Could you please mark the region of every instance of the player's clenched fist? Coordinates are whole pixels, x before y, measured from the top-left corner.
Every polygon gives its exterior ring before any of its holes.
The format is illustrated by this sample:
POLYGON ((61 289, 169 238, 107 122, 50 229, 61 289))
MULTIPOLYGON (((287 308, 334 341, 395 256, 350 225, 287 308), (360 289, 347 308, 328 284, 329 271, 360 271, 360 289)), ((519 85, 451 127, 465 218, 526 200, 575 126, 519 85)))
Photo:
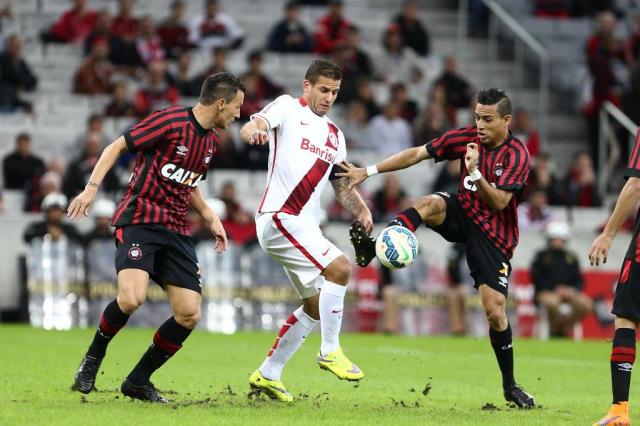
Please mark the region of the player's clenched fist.
POLYGON ((260 130, 256 130, 254 133, 249 136, 247 142, 251 145, 263 145, 268 142, 269 138, 268 139, 268 134, 266 131, 260 130))
POLYGON ((479 153, 478 146, 475 142, 467 144, 467 149, 465 155, 465 164, 467 169, 470 174, 475 170, 476 170, 479 157, 479 153))

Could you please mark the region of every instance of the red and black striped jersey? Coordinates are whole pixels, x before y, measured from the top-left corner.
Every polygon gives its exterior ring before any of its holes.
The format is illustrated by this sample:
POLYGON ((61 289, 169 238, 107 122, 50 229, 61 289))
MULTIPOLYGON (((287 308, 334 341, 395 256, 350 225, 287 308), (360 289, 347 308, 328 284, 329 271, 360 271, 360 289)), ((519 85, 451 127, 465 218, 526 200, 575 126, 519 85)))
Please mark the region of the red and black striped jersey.
POLYGON ((426 148, 430 156, 436 161, 461 159, 460 167, 461 173, 458 191, 456 196, 467 215, 507 257, 511 258, 518 241, 519 234, 518 227, 517 205, 524 189, 530 170, 530 157, 525 144, 516 138, 510 132, 506 141, 499 146, 488 150, 480 141, 475 127, 465 127, 459 129, 451 130, 426 144, 426 148), (515 193, 507 207, 500 211, 494 211, 480 198, 465 166, 464 157, 468 143, 477 143, 479 151, 479 169, 485 179, 496 188, 515 193))
POLYGON ((205 129, 197 122, 190 107, 171 107, 153 113, 127 130, 124 135, 129 150, 138 153, 133 171, 123 198, 116 210, 112 223, 117 227, 135 224, 161 224, 170 230, 183 235, 190 235, 187 217, 190 206, 190 195, 200 181, 205 179, 212 157, 216 150, 219 139, 215 131, 205 129))
MULTIPOLYGON (((631 177, 640 178, 640 129, 638 129, 635 140, 635 144, 630 156, 626 169, 624 171, 625 180, 631 177)), ((636 263, 640 263, 640 242, 638 239, 640 232, 640 209, 636 216, 636 220, 634 230, 633 237, 625 257, 627 259, 633 259, 636 263)))

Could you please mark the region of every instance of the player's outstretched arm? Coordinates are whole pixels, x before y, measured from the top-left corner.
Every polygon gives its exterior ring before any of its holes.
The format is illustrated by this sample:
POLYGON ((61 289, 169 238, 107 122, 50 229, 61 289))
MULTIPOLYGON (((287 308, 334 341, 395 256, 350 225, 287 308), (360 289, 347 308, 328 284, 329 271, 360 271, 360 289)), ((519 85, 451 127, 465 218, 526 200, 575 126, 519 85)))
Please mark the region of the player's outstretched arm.
POLYGON ((255 117, 243 126, 240 131, 240 136, 243 141, 244 142, 250 145, 263 145, 268 142, 268 125, 265 120, 259 117, 255 117))
POLYGON ((389 172, 407 168, 424 160, 431 158, 424 145, 419 147, 409 148, 391 156, 380 162, 375 165, 364 168, 359 168, 348 162, 344 162, 337 164, 345 171, 341 173, 336 173, 336 176, 348 178, 350 182, 349 189, 352 189, 370 176, 375 174, 389 172))
POLYGON ((640 198, 640 178, 630 177, 622 189, 616 204, 614 210, 601 234, 593 241, 588 255, 591 266, 595 265, 599 266, 601 259, 603 264, 607 261, 608 252, 617 233, 624 222, 640 198))
POLYGON ((373 231, 373 224, 371 212, 360 195, 355 188, 350 185, 349 179, 345 178, 340 178, 331 181, 337 199, 345 209, 352 213, 354 217, 362 223, 369 234, 373 231))
POLYGON ((119 157, 128 150, 125 138, 121 136, 105 148, 102 153, 93 170, 85 189, 76 197, 72 201, 67 210, 67 216, 73 219, 78 219, 83 215, 88 216, 90 207, 95 198, 98 189, 107 172, 111 169, 119 157))
POLYGON ((218 253, 226 251, 228 243, 226 233, 218 215, 213 211, 206 202, 200 188, 196 187, 196 189, 190 193, 190 204, 196 212, 200 215, 214 237, 216 241, 215 248, 218 253))

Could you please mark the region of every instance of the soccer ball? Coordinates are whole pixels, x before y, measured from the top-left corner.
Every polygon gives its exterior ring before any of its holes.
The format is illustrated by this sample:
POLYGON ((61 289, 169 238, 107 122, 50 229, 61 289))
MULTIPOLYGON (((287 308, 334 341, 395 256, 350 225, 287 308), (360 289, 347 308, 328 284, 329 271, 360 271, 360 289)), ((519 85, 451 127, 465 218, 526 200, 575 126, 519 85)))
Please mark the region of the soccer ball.
POLYGON ((394 225, 384 229, 377 238, 376 243, 376 254, 381 263, 385 266, 392 269, 398 269, 403 268, 411 264, 416 258, 418 251, 418 241, 414 234, 408 229, 402 226, 394 225))

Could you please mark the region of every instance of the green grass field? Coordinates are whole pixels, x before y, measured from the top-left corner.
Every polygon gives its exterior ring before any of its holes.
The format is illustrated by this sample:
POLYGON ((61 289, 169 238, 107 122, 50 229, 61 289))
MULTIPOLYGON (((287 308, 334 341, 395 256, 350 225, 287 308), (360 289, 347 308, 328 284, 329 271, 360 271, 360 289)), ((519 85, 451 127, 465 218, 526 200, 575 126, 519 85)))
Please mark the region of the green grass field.
MULTIPOLYGON (((339 381, 330 373, 320 370, 315 363, 315 352, 319 344, 319 334, 313 334, 286 368, 282 379, 296 399, 292 405, 282 405, 266 399, 248 397, 248 376, 262 360, 275 334, 243 333, 230 336, 195 332, 179 353, 154 375, 153 380, 172 402, 166 406, 152 405, 124 398, 119 392, 119 385, 149 344, 153 330, 125 329, 112 343, 97 380, 98 391, 86 396, 69 390, 77 366, 93 334, 93 330, 74 330, 66 332, 44 331, 21 326, 0 326, 0 425, 49 424, 246 424, 354 424, 549 425, 554 424, 587 425, 604 415, 610 401, 609 356, 610 344, 606 342, 588 342, 516 340, 516 377, 535 397, 540 407, 530 412, 509 408, 503 400, 496 361, 487 339, 435 337, 431 338, 414 338, 373 335, 343 335, 342 345, 348 355, 361 366, 367 377, 358 385, 339 381)), ((631 388, 637 392, 639 379, 637 373, 631 388)))

